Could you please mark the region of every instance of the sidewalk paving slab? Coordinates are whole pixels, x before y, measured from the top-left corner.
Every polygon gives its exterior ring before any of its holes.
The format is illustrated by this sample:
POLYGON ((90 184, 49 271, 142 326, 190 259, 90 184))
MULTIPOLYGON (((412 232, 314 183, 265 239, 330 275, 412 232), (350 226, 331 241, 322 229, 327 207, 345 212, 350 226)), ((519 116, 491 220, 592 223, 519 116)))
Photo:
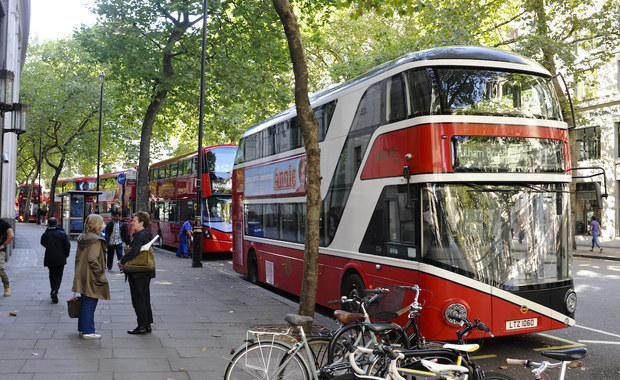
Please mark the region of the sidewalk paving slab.
MULTIPOLYGON (((43 265, 44 248, 38 243, 45 226, 17 223, 15 247, 6 266, 11 282, 12 296, 0 298, 0 380, 69 380, 73 379, 106 380, 166 380, 221 379, 232 349, 238 347, 246 337, 246 330, 260 326, 285 326, 284 315, 297 312, 297 304, 266 289, 247 282, 243 277, 224 270, 230 266, 230 260, 224 259, 203 262, 203 268, 192 268, 190 260, 177 258, 173 252, 156 248, 157 277, 151 282, 151 293, 154 322, 153 333, 139 336, 128 335, 126 331, 135 327, 136 317, 132 307, 128 284, 116 268, 106 274, 111 288, 111 301, 99 301, 95 315, 96 329, 102 336, 101 340, 84 340, 79 338, 77 331, 77 319, 68 318, 65 300, 73 296, 71 289, 73 279, 76 242, 72 241, 72 250, 65 270, 57 304, 51 304, 48 271, 43 265)), ((317 325, 334 325, 328 318, 317 315, 317 325)))

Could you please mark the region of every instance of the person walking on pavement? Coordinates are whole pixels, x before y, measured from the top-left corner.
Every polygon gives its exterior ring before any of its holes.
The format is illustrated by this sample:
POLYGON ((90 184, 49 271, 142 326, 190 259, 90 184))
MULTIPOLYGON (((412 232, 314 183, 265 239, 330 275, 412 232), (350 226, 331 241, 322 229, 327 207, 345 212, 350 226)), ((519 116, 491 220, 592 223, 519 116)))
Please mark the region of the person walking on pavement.
POLYGON ((590 231, 592 235, 592 247, 590 251, 593 251, 595 244, 599 249, 599 253, 602 253, 603 250, 598 241, 598 237, 600 236, 600 225, 595 216, 592 216, 591 222, 590 225, 590 231))
MULTIPOLYGON (((152 278, 155 278, 155 269, 147 272, 124 272, 129 284, 132 302, 137 318, 137 327, 132 330, 126 332, 133 335, 150 333, 152 331, 151 326, 153 319, 150 297, 150 283, 152 278)), ((131 241, 129 245, 130 250, 121 259, 118 263, 118 267, 122 269, 125 264, 139 255, 142 246, 150 242, 153 238, 151 232, 147 228, 150 222, 150 217, 147 212, 141 211, 133 215, 132 225, 134 233, 131 241)))
POLYGON ((120 212, 114 209, 111 214, 113 219, 105 226, 105 238, 108 244, 107 253, 107 267, 108 271, 112 271, 114 259, 114 255, 115 253, 118 261, 123 257, 123 243, 128 244, 130 240, 126 225, 121 221, 120 212))
POLYGON ((48 267, 51 292, 49 293, 54 304, 58 303, 58 293, 62 280, 66 260, 69 256, 71 248, 69 238, 65 231, 57 225, 57 220, 54 216, 47 220, 48 227, 41 237, 40 244, 46 248, 44 258, 44 266, 48 267))
POLYGON ((99 299, 110 300, 110 291, 108 281, 105 274, 105 249, 107 244, 104 238, 99 235, 104 228, 103 218, 97 214, 90 214, 84 223, 84 232, 78 236, 78 245, 75 262, 75 274, 72 291, 81 294, 81 302, 78 314, 78 330, 82 339, 100 339, 101 335, 96 333, 94 319, 95 310, 99 299))
POLYGON ((0 218, 0 277, 4 285, 4 296, 7 297, 11 295, 9 283, 9 278, 6 272, 5 267, 6 252, 6 248, 13 240, 15 235, 13 230, 10 224, 4 220, 0 218))
POLYGON ((193 243, 193 228, 197 222, 193 219, 195 218, 191 218, 185 222, 182 226, 182 228, 179 234, 180 243, 176 255, 178 257, 189 258, 190 247, 190 243, 193 243))

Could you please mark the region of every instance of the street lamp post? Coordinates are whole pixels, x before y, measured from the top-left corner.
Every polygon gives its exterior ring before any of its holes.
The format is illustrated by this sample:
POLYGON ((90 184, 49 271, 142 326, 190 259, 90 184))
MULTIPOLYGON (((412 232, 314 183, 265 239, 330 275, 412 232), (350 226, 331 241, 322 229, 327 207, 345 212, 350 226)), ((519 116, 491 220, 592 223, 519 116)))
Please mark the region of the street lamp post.
POLYGON ((204 99, 205 75, 206 45, 206 25, 208 10, 208 0, 203 0, 202 44, 201 67, 200 94, 199 109, 198 142, 198 165, 196 197, 197 207, 196 223, 194 227, 194 251, 192 257, 192 268, 202 267, 201 259, 202 255, 203 238, 202 223, 202 193, 203 151, 202 143, 203 133, 204 99))
MULTIPOLYGON (((101 147, 101 142, 102 120, 102 105, 103 99, 104 81, 105 75, 103 71, 98 75, 101 81, 100 92, 99 117, 98 143, 97 162, 96 190, 99 193, 100 180, 100 169, 101 147)), ((96 213, 99 213, 99 194, 96 194, 96 213)))

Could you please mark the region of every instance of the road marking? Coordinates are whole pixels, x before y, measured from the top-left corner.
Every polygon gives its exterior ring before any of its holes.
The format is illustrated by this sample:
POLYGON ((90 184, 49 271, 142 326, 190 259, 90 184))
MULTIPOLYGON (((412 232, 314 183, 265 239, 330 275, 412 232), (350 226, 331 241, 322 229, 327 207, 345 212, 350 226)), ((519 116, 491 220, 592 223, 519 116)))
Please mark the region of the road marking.
POLYGON ((604 331, 596 329, 583 326, 579 325, 575 325, 574 327, 578 327, 583 329, 599 333, 615 337, 620 338, 620 335, 604 331))
POLYGON ((616 345, 620 345, 620 342, 605 341, 587 340, 579 340, 579 342, 593 344, 607 344, 616 345))
POLYGON ((537 333, 537 335, 541 336, 561 342, 567 343, 565 345, 551 346, 539 348, 534 348, 533 350, 535 351, 552 350, 558 350, 572 348, 585 346, 585 344, 569 340, 554 336, 542 333, 537 333))

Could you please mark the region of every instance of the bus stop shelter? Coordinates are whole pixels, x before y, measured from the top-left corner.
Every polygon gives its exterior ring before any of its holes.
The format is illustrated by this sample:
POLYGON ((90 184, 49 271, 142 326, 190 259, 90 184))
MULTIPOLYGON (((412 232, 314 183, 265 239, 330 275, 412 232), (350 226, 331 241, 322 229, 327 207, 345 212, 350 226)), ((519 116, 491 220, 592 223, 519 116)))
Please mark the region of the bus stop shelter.
POLYGON ((60 216, 59 225, 68 233, 70 237, 81 234, 83 232, 84 222, 87 216, 93 213, 94 207, 98 195, 103 193, 99 191, 70 190, 57 195, 61 198, 60 207, 60 216))

